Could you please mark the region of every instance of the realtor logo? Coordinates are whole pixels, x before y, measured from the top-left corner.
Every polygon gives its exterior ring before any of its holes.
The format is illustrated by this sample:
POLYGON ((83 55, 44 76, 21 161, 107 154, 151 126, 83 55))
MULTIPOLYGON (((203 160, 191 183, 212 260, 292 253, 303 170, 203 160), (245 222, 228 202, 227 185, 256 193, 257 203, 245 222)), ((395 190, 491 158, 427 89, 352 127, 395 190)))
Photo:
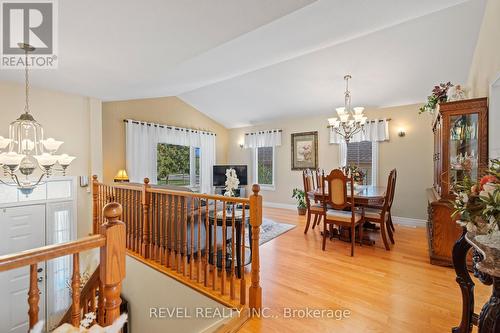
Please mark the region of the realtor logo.
POLYGON ((0 0, 1 34, 1 69, 13 68, 15 69, 24 68, 25 64, 24 50, 19 47, 18 43, 25 43, 32 46, 36 49, 28 55, 28 65, 32 67, 41 68, 57 68, 57 5, 56 0, 34 0, 28 1, 10 0, 0 0))

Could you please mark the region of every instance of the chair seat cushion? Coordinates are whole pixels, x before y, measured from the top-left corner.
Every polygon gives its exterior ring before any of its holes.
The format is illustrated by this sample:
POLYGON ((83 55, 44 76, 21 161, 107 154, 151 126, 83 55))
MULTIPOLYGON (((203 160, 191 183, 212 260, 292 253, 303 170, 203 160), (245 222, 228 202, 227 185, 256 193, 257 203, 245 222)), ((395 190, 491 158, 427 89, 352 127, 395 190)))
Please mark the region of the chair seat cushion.
POLYGON ((311 212, 323 212, 324 208, 323 209, 323 205, 319 204, 311 204, 310 207, 311 212))
MULTIPOLYGON (((373 208, 365 208, 365 217, 373 219, 381 219, 382 211, 381 209, 373 208)), ((387 214, 386 215, 387 217, 387 214)))
MULTIPOLYGON (((327 220, 328 219, 329 219, 341 222, 351 222, 352 216, 352 212, 350 211, 342 211, 338 210, 328 209, 326 213, 327 220)), ((355 218, 355 223, 359 222, 362 218, 361 214, 356 213, 354 214, 355 218)))

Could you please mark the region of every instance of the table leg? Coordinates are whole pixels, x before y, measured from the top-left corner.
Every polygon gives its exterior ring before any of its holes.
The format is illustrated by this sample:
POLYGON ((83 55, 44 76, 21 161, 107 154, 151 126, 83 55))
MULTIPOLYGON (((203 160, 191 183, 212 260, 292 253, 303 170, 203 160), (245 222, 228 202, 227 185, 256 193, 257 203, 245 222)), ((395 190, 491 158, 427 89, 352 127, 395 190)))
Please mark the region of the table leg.
MULTIPOLYGON (((241 260, 241 250, 242 252, 241 245, 241 223, 236 222, 236 248, 237 268, 237 277, 241 279, 241 269, 242 265, 241 260)), ((234 260, 234 257, 231 259, 234 260)), ((234 254, 231 255, 234 256, 234 254)))

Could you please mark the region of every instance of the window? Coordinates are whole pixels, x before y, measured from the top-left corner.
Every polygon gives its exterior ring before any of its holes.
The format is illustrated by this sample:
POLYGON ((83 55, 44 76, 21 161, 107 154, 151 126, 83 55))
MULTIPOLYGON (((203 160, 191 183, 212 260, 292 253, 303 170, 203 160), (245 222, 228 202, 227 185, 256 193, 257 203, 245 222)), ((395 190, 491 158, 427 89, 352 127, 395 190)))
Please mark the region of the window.
POLYGON ((274 147, 261 147, 255 149, 255 178, 258 184, 264 187, 269 188, 274 188, 274 147))
POLYGON ((365 176, 363 183, 367 185, 376 185, 376 159, 377 143, 375 142, 364 141, 360 142, 351 142, 347 144, 346 159, 346 165, 355 165, 364 172, 365 176))
POLYGON ((157 151, 157 183, 160 185, 168 185, 185 186, 194 189, 198 189, 200 184, 200 148, 178 145, 167 144, 159 143, 157 151))

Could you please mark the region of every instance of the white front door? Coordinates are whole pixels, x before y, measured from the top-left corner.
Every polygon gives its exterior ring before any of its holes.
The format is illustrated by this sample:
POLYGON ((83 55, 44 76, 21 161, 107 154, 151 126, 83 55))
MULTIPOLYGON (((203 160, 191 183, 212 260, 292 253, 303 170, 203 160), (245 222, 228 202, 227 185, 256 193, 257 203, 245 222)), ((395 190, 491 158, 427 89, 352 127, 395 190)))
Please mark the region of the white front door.
MULTIPOLYGON (((33 248, 40 247, 45 245, 45 205, 29 205, 21 207, 0 208, 0 255, 13 253, 33 248)), ((0 273, 0 333, 27 333, 29 324, 27 296, 29 288, 29 266, 20 268, 0 273)), ((45 263, 40 263, 38 267, 38 275, 39 281, 38 286, 40 290, 39 313, 39 319, 45 319, 45 263)))

